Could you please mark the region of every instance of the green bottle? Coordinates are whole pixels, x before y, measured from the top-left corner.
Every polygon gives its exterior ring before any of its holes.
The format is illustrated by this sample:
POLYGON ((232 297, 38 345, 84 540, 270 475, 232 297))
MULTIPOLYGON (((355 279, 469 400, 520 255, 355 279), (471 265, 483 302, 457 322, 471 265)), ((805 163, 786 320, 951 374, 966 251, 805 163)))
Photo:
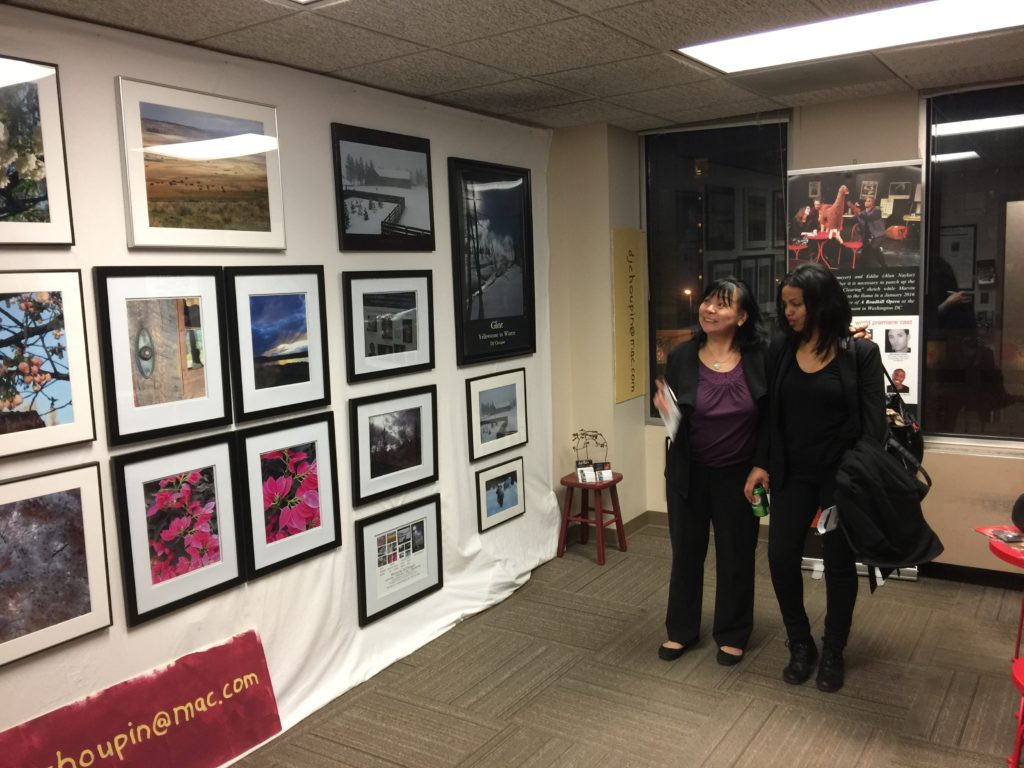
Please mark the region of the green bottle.
POLYGON ((764 488, 760 485, 754 488, 753 492, 755 500, 751 505, 753 513, 756 517, 766 517, 769 513, 769 502, 764 488))

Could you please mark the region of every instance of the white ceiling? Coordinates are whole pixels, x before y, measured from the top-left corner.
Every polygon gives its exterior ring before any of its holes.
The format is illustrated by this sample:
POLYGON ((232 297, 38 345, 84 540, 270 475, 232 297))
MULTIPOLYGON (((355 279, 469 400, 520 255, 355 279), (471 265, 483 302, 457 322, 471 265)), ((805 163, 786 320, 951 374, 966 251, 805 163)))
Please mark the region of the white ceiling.
POLYGON ((529 124, 555 128, 607 122, 630 130, 646 130, 725 117, 771 112, 795 106, 908 91, 1024 79, 1024 26, 1002 32, 727 77, 672 52, 678 46, 910 3, 905 0, 375 0, 317 0, 304 6, 285 0, 0 0, 8 4, 83 20, 279 64, 529 124))

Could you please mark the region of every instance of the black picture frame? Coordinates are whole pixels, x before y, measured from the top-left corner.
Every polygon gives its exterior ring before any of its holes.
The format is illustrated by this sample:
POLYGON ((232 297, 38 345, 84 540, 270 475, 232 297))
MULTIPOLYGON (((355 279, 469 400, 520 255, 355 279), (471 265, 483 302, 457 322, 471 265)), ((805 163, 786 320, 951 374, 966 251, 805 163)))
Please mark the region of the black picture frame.
POLYGON ((355 525, 359 626, 364 627, 444 588, 440 493, 429 496, 357 521, 355 525), (402 568, 403 583, 397 588, 391 586, 386 593, 376 588, 384 584, 390 570, 402 568))
POLYGON ((237 486, 236 491, 246 579, 251 580, 324 553, 341 546, 340 496, 336 460, 334 417, 331 411, 250 428, 235 433, 234 445, 237 486), (274 498, 267 509, 268 489, 274 498), (316 494, 316 505, 310 504, 310 494, 316 494), (310 449, 315 457, 310 461, 310 449))
POLYGON ((787 220, 784 190, 772 190, 772 248, 784 248, 786 244, 787 232, 787 220))
POLYGON ((339 246, 341 251, 434 251, 435 242, 430 155, 430 143, 428 139, 332 122, 331 130, 334 165, 339 246), (361 216, 366 224, 359 226, 356 216, 361 216), (395 173, 380 174, 381 170, 395 173))
POLYGON ((109 443, 115 446, 227 425, 232 421, 223 271, 220 267, 95 267, 94 279, 101 336, 104 387, 109 443), (159 382, 147 383, 170 365, 171 395, 158 389, 159 382), (176 320, 177 326, 173 333, 148 332, 143 315, 168 327, 176 320), (139 309, 128 304, 151 300, 161 304, 139 309), (187 394, 190 389, 198 391, 199 372, 202 376, 203 396, 187 394), (180 387, 182 396, 172 399, 175 386, 180 387))
POLYGON ((228 267, 225 272, 234 412, 238 422, 326 406, 331 403, 324 270, 319 264, 298 266, 262 266, 228 267), (301 353, 305 345, 305 360, 301 353))
POLYGON ((438 478, 437 392, 435 384, 394 392, 381 393, 349 400, 349 414, 352 505, 358 506, 417 487, 435 482, 438 478))
POLYGON ((536 353, 531 174, 527 169, 451 157, 448 161, 452 244, 457 365, 463 365, 536 353), (481 229, 486 229, 487 243, 480 243, 481 229))
POLYGON ((744 189, 743 246, 745 250, 763 250, 769 248, 770 236, 770 219, 768 194, 765 190, 755 189, 744 189))
POLYGON ((342 272, 347 381, 351 383, 433 369, 435 364, 432 272, 427 270, 342 272))
POLYGON ((714 186, 708 185, 706 193, 706 203, 707 207, 706 222, 706 251, 731 251, 735 249, 736 222, 735 199, 735 190, 730 187, 714 186))
POLYGON ((525 367, 472 378, 466 380, 467 421, 470 460, 473 461, 524 445, 528 442, 528 409, 525 367))
POLYGON ((523 457, 519 456, 489 467, 477 471, 475 477, 476 483, 478 530, 481 534, 526 513, 526 483, 523 457))

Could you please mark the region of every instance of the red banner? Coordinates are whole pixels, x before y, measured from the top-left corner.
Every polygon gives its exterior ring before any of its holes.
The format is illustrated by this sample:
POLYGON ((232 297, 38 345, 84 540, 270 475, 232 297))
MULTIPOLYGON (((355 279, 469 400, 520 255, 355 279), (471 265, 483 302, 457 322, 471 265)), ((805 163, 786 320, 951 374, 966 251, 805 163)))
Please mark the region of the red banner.
POLYGON ((213 648, 184 656, 168 666, 118 684, 82 700, 0 733, 0 763, 21 768, 113 768, 117 766, 142 766, 146 768, 217 767, 281 731, 276 702, 260 638, 253 630, 213 648))

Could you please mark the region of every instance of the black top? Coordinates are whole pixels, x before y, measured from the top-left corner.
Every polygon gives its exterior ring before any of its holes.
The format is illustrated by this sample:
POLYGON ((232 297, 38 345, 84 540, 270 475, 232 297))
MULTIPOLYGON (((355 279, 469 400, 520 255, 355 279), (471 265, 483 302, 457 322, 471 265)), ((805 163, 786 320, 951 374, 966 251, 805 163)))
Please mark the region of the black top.
POLYGON ((846 447, 834 437, 840 433, 849 416, 841 379, 838 360, 834 359, 822 369, 813 373, 804 372, 798 365, 791 366, 785 374, 780 385, 781 410, 786 463, 794 477, 807 480, 816 480, 825 472, 834 472, 846 447))

